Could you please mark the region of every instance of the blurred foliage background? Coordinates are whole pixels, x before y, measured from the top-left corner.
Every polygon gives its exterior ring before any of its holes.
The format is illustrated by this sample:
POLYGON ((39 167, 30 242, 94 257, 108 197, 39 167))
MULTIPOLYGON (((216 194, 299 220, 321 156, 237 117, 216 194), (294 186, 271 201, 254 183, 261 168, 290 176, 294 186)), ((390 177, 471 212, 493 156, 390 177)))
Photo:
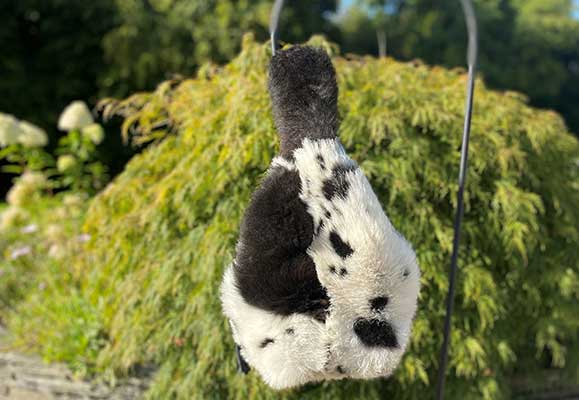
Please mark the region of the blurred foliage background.
MULTIPOLYGON (((349 154, 360 164, 394 225, 414 244, 422 271, 422 289, 410 347, 395 375, 387 380, 325 382, 279 393, 268 388, 254 372, 246 376, 237 373, 234 345, 220 306, 219 290, 223 269, 231 262, 242 212, 278 147, 266 87, 270 47, 246 36, 241 53, 224 67, 205 63, 195 78, 164 82, 154 91, 132 95, 123 101, 107 100, 102 104, 103 114, 123 116, 123 132, 132 142, 148 144, 107 187, 87 202, 72 184, 52 195, 41 175, 22 175, 9 193, 7 208, 0 213, 0 269, 0 316, 14 336, 15 346, 41 353, 46 360, 68 362, 80 375, 95 375, 113 382, 153 364, 157 370, 147 395, 150 399, 230 399, 243 400, 428 399, 433 397, 448 283, 447 267, 450 256, 466 77, 464 71, 380 58, 337 57, 337 47, 317 37, 312 40, 333 54, 340 88, 339 110, 343 120, 339 135, 349 154)), ((522 390, 541 390, 579 384, 579 204, 579 144, 556 113, 529 108, 520 94, 492 92, 479 80, 473 122, 468 190, 447 388, 448 399, 505 399, 522 390)), ((89 170, 79 176, 95 176, 89 170)))
MULTIPOLYGON (((341 137, 351 156, 362 165, 394 224, 415 244, 423 272, 423 289, 411 349, 393 379, 368 382, 333 382, 278 394, 267 389, 254 374, 244 378, 235 374, 234 353, 227 325, 221 316, 217 292, 223 268, 230 261, 243 208, 277 148, 266 89, 267 33, 271 1, 261 0, 16 0, 0 2, 0 168, 0 194, 7 202, 0 202, 0 323, 8 325, 18 348, 41 353, 48 361, 66 361, 80 375, 95 375, 113 382, 152 363, 157 369, 149 398, 272 399, 428 398, 436 371, 450 248, 464 98, 466 47, 465 27, 458 0, 299 0, 286 2, 279 38, 291 43, 306 41, 316 32, 325 35, 312 40, 333 55, 340 86, 341 137)), ((579 20, 572 0, 475 0, 481 32, 480 73, 473 122, 472 154, 450 371, 449 398, 497 399, 540 387, 579 383, 579 145, 573 134, 579 132, 579 20)))
MULTIPOLYGON (((54 129, 58 113, 72 100, 83 99, 92 107, 103 97, 125 97, 136 91, 151 90, 162 80, 180 76, 190 76, 206 61, 225 63, 238 53, 243 32, 253 32, 257 40, 266 41, 271 0, 102 0, 87 2, 72 0, 8 0, 0 3, 0 14, 4 23, 0 26, 0 111, 37 124, 48 131, 52 147, 61 134, 54 129)), ((475 0, 481 31, 480 70, 490 88, 517 90, 528 96, 532 105, 556 110, 562 114, 572 132, 579 132, 579 26, 577 5, 571 0, 475 0)), ((401 60, 421 59, 428 63, 451 67, 464 65, 466 44, 464 23, 458 1, 426 0, 297 0, 287 2, 282 19, 280 38, 288 42, 302 42, 315 33, 321 33, 340 46, 343 53, 368 54, 385 54, 401 60)), ((98 156, 108 166, 113 176, 121 170, 134 151, 122 145, 116 133, 118 126, 112 122, 98 156)), ((12 177, 0 174, 0 195, 6 192, 12 177)))

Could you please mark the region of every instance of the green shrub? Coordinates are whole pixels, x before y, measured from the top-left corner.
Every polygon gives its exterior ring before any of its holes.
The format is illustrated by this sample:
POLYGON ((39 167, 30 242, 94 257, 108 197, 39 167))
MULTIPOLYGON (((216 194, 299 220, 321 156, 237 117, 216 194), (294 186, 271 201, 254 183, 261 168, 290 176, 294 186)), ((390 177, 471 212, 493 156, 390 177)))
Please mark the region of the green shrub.
MULTIPOLYGON (((195 79, 162 83, 154 93, 138 94, 122 102, 106 102, 104 112, 126 117, 124 129, 137 142, 155 141, 128 164, 126 170, 91 202, 83 228, 92 236, 84 251, 69 255, 66 286, 56 278, 42 291, 31 293, 9 320, 21 343, 33 346, 48 358, 81 363, 84 370, 118 376, 151 361, 159 367, 148 396, 160 399, 328 399, 429 398, 433 394, 443 322, 464 102, 465 72, 372 58, 334 58, 340 87, 341 137, 350 155, 361 164, 393 222, 415 247, 423 273, 421 293, 411 346, 396 374, 391 379, 324 383, 278 394, 267 388, 254 373, 244 377, 236 373, 234 347, 226 321, 221 314, 218 290, 224 267, 231 261, 239 223, 246 203, 278 147, 265 83, 269 49, 246 38, 241 54, 224 68, 206 65, 195 79)), ((448 384, 448 398, 492 398, 509 397, 512 377, 556 370, 561 378, 577 383, 579 376, 574 360, 579 359, 579 205, 578 145, 556 113, 529 108, 520 94, 491 92, 477 81, 465 215, 448 384)))

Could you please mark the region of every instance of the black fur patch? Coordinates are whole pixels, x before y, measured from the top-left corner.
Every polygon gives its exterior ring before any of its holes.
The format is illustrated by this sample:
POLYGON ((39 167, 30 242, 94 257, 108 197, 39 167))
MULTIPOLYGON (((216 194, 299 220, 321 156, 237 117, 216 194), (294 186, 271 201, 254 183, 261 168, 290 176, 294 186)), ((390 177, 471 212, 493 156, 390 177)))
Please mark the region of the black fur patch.
POLYGON ((329 219, 331 218, 331 214, 330 212, 326 210, 325 212, 325 216, 328 220, 329 219))
POLYGON ((312 313, 310 314, 316 321, 320 322, 325 323, 328 315, 329 315, 329 312, 327 310, 323 309, 319 309, 316 313, 312 313))
POLYGON ((351 171, 355 171, 357 168, 355 165, 351 164, 346 165, 340 164, 335 166, 334 166, 332 170, 334 176, 344 176, 347 172, 351 171))
POLYGON ((343 241, 339 234, 334 231, 330 232, 330 241, 335 252, 342 258, 346 258, 352 255, 354 251, 349 244, 343 241))
POLYGON ((324 170, 326 169, 324 157, 320 154, 319 153, 316 157, 320 166, 321 169, 324 170))
POLYGON ((403 277, 405 277, 405 278, 409 276, 410 275, 410 271, 409 269, 405 269, 403 273, 403 277))
POLYGON ((281 155, 286 158, 292 158, 294 150, 300 147, 304 138, 316 139, 335 138, 339 123, 337 106, 338 90, 335 75, 335 71, 330 58, 324 50, 306 46, 295 46, 285 50, 278 51, 271 59, 269 69, 269 90, 271 98, 275 124, 281 141, 280 150, 281 155))
POLYGON ((349 184, 347 180, 341 178, 337 179, 332 178, 324 181, 322 187, 322 191, 327 200, 331 201, 334 197, 338 196, 342 198, 346 198, 349 188, 349 184))
POLYGON ((348 171, 352 171, 356 169, 356 167, 351 165, 347 166, 342 165, 338 165, 333 168, 331 178, 323 182, 322 191, 324 195, 327 199, 331 201, 334 197, 346 198, 347 196, 350 185, 349 181, 347 179, 346 174, 348 171))
POLYGON ((265 338, 260 344, 260 348, 264 348, 270 344, 276 343, 275 342, 275 340, 271 338, 265 338))
POLYGON ((341 374, 345 374, 346 373, 344 368, 340 365, 339 364, 336 368, 336 371, 341 374))
POLYGON ((247 209, 240 230, 240 236, 234 268, 238 287, 243 298, 250 304, 262 309, 282 315, 289 315, 295 313, 307 313, 320 320, 325 318, 329 301, 325 290, 318 280, 314 262, 306 252, 312 241, 314 226, 313 220, 304 203, 299 197, 301 183, 298 172, 280 168, 271 172, 255 192, 247 209))
POLYGON ((328 310, 330 303, 328 298, 324 299, 322 299, 318 300, 315 304, 312 305, 318 305, 313 310, 308 313, 315 319, 320 322, 321 322, 325 323, 326 319, 329 314, 329 310, 328 310))
POLYGON ((341 268, 340 271, 340 276, 344 277, 344 275, 345 277, 348 273, 347 269, 343 268, 341 268))
POLYGON ((329 267, 329 271, 334 274, 338 273, 337 272, 336 267, 332 265, 332 266, 329 267))
POLYGON ((293 335, 295 334, 295 330, 292 328, 287 328, 285 331, 285 333, 289 335, 293 335))
POLYGON ((364 345, 372 347, 379 347, 394 348, 398 347, 398 342, 392 326, 388 322, 375 319, 370 319, 358 318, 354 324, 354 331, 355 333, 364 345))
POLYGON ((379 312, 383 310, 389 302, 389 298, 384 296, 382 297, 377 297, 370 300, 370 302, 371 310, 375 312, 379 312))

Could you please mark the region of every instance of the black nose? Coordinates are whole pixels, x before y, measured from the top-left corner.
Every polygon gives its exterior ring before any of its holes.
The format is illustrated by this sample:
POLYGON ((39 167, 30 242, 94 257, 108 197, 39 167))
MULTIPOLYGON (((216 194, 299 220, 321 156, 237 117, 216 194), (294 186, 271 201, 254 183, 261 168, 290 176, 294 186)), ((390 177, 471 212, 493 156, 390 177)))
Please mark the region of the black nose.
POLYGON ((398 342, 393 327, 386 321, 375 319, 370 319, 358 318, 354 324, 354 331, 363 344, 367 346, 394 348, 398 347, 398 342))

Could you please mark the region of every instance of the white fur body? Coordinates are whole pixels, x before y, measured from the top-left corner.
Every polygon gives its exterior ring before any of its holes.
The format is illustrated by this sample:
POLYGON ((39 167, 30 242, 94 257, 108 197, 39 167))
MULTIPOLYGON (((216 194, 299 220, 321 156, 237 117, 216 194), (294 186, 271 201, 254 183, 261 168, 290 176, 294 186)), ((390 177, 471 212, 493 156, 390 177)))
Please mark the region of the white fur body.
POLYGON ((302 146, 294 151, 294 162, 276 156, 271 167, 298 170, 301 182, 301 197, 318 230, 308 251, 315 264, 318 278, 327 291, 330 302, 329 313, 324 324, 305 314, 277 315, 250 305, 242 297, 236 284, 234 270, 230 266, 226 271, 221 290, 223 309, 231 324, 235 342, 241 347, 241 354, 262 376, 269 385, 277 389, 282 389, 325 379, 360 378, 374 378, 391 375, 399 363, 409 341, 412 323, 416 311, 420 273, 415 255, 409 243, 394 229, 362 171, 346 154, 338 139, 304 140, 302 146), (360 318, 387 321, 393 328, 399 345, 394 348, 365 345, 354 332, 354 322, 360 318), (330 179, 334 166, 349 166, 344 176, 348 183, 347 196, 334 196, 330 201, 323 193, 323 182, 330 179), (352 254, 345 258, 338 255, 330 242, 329 235, 334 230, 353 250, 352 254), (380 311, 373 310, 370 305, 371 298, 388 297, 388 304, 380 311), (276 341, 264 348, 261 344, 266 337, 276 341))

